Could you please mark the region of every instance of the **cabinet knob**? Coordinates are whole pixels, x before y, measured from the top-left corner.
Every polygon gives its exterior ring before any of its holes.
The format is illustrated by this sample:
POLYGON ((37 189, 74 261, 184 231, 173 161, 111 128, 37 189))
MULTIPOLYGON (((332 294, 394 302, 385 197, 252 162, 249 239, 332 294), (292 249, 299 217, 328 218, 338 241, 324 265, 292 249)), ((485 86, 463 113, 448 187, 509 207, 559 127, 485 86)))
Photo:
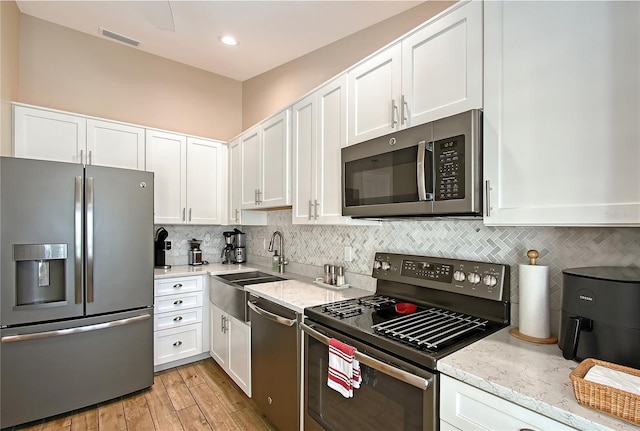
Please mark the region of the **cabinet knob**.
POLYGON ((182 341, 177 341, 174 343, 173 344, 174 347, 178 347, 182 345, 182 341))
POLYGON ((174 288, 178 288, 182 287, 182 284, 178 283, 173 285, 174 288))
POLYGON ((184 319, 180 316, 178 316, 173 319, 173 320, 177 322, 181 321, 182 320, 184 319))
POLYGON ((177 305, 179 305, 183 303, 183 301, 181 300, 177 300, 172 304, 177 305))

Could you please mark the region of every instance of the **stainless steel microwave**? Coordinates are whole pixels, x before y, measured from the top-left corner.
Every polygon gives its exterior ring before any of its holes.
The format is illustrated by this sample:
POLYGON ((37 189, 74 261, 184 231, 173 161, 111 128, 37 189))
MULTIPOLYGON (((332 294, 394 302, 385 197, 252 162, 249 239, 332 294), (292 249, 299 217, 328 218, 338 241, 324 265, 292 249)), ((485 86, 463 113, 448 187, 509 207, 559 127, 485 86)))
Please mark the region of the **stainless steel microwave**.
POLYGON ((341 149, 342 175, 342 212, 344 216, 367 217, 431 216, 442 215, 482 215, 482 114, 481 110, 473 110, 406 129, 341 149))

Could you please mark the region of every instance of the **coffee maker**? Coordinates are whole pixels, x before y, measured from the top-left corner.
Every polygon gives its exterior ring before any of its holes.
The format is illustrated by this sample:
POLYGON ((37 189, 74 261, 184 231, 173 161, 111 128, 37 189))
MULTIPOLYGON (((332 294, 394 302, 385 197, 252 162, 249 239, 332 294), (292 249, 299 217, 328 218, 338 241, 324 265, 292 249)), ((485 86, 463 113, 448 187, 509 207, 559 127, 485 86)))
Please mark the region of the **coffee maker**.
POLYGON ((168 269, 172 266, 166 264, 166 251, 171 250, 171 241, 166 241, 167 236, 168 238, 168 233, 164 227, 161 227, 156 230, 154 242, 155 243, 154 250, 154 264, 156 268, 168 269))
POLYGON ((634 368, 640 368, 640 329, 640 314, 637 309, 640 302, 640 268, 624 267, 596 266, 568 269, 563 270, 562 305, 559 338, 559 345, 566 359, 581 361, 587 358, 593 358, 634 368))
POLYGON ((221 257, 223 264, 240 263, 246 262, 246 234, 236 228, 234 231, 227 231, 223 232, 225 242, 225 246, 222 250, 221 257))
POLYGON ((242 263, 246 262, 246 234, 235 228, 235 238, 234 259, 235 263, 242 263))
POLYGON ((196 240, 195 238, 189 241, 190 247, 188 257, 188 261, 189 265, 197 266, 203 264, 203 255, 200 249, 201 240, 196 240))
POLYGON ((225 243, 224 247, 221 253, 222 264, 230 264, 235 263, 235 253, 234 251, 235 247, 234 243, 235 237, 235 231, 224 231, 223 235, 225 243))

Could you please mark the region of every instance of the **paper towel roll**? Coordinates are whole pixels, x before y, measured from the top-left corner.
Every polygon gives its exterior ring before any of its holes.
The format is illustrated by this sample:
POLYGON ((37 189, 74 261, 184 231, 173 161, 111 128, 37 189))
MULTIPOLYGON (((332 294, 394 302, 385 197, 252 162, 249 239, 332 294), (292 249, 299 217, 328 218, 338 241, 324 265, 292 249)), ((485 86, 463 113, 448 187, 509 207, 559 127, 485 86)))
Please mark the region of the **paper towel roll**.
POLYGON ((549 267, 536 265, 521 265, 519 267, 519 329, 520 333, 532 337, 544 339, 550 337, 549 282, 549 267))

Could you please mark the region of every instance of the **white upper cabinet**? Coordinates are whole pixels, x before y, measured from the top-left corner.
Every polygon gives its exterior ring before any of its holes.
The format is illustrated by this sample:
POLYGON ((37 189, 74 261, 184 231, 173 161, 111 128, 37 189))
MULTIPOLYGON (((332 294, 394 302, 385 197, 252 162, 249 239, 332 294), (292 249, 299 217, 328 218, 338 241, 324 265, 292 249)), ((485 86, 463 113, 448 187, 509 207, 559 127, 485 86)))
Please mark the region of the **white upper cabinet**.
POLYGON ((181 224, 186 222, 186 136, 157 130, 147 129, 146 134, 146 158, 147 170, 154 172, 154 223, 159 224, 181 224))
POLYGON ((259 126, 255 126, 247 131, 240 137, 241 171, 241 208, 252 208, 257 207, 259 202, 258 193, 261 183, 260 163, 261 137, 261 131, 259 126))
POLYGON ((223 224, 226 215, 227 181, 227 146, 223 143, 204 139, 187 137, 187 222, 194 224, 223 224))
POLYGON ((349 134, 348 139, 349 145, 389 133, 400 128, 399 113, 401 94, 401 45, 397 43, 356 66, 348 72, 349 90, 349 105, 348 120, 349 134))
POLYGON ((477 108, 482 108, 482 3, 474 0, 453 7, 415 32, 359 64, 348 72, 349 88, 349 113, 348 146, 401 129, 477 108))
POLYGON ((259 192, 260 198, 259 204, 264 207, 273 207, 291 205, 290 178, 290 133, 289 116, 290 110, 286 110, 260 124, 262 131, 261 166, 262 185, 259 192))
POLYGON ((19 105, 13 105, 14 128, 13 133, 14 156, 19 157, 122 168, 145 170, 145 133, 144 128, 57 111, 19 105))
POLYGON ((346 87, 346 75, 343 75, 292 106, 292 116, 293 196, 293 223, 308 224, 334 224, 349 223, 351 218, 341 216, 341 148, 346 144, 346 87))
POLYGON ((183 135, 156 130, 148 129, 146 138, 147 142, 146 150, 147 169, 155 173, 155 213, 154 222, 158 224, 223 224, 226 214, 227 162, 226 145, 220 142, 197 138, 187 137, 183 135))
POLYGON ((22 106, 13 105, 13 145, 15 157, 49 160, 54 161, 77 163, 84 163, 84 157, 86 149, 86 118, 65 113, 22 106))
POLYGON ((587 2, 492 2, 485 2, 485 72, 484 147, 485 205, 485 225, 640 225, 640 126, 640 3, 599 1, 587 2))
POLYGON ((242 177, 241 196, 241 209, 270 208, 291 205, 290 142, 289 108, 257 125, 250 129, 240 137, 240 145, 242 177))
POLYGON ((145 170, 145 129, 124 124, 88 118, 87 121, 87 150, 88 164, 121 168, 140 170, 145 170))
POLYGON ((482 108, 482 59, 483 51, 482 28, 483 17, 481 1, 471 1, 443 16, 402 41, 402 96, 400 102, 400 126, 410 126, 424 123, 477 108, 482 108))
POLYGON ((228 222, 231 224, 242 224, 241 213, 242 179, 241 162, 241 151, 240 138, 238 138, 228 143, 229 149, 229 205, 228 222))
POLYGON ((263 211, 257 211, 243 210, 241 205, 243 180, 242 167, 241 138, 237 138, 228 144, 229 161, 228 166, 229 171, 228 175, 229 181, 228 214, 227 221, 229 224, 246 225, 267 225, 267 214, 263 211))
POLYGON ((114 168, 137 169, 143 171, 145 168, 145 130, 141 127, 136 127, 118 123, 88 118, 87 121, 87 150, 88 164, 92 165, 107 166, 114 168))

